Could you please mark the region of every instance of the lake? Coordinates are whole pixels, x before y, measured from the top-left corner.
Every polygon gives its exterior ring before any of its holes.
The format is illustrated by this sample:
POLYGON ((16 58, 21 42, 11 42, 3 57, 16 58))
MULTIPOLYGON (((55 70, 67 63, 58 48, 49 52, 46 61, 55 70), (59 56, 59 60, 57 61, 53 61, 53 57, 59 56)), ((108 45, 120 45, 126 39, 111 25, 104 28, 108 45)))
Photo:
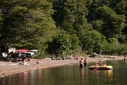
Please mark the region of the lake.
MULTIPOLYGON (((78 64, 74 65, 63 66, 50 68, 42 69, 33 71, 25 72, 13 75, 8 76, 6 77, 0 78, 0 85, 127 85, 127 62, 122 61, 124 60, 120 60, 118 61, 107 61, 107 65, 111 65, 113 66, 113 70, 89 70, 87 67, 85 68, 80 69, 78 66, 78 64)), ((92 63, 88 64, 90 65, 94 64, 92 63)))

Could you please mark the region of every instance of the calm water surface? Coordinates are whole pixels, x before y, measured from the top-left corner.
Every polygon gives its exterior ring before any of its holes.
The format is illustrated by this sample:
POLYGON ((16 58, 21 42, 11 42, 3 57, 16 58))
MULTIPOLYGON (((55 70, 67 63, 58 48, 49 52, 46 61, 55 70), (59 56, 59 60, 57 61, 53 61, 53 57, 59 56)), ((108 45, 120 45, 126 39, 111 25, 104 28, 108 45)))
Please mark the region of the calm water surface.
MULTIPOLYGON (((120 61, 107 61, 107 65, 111 65, 115 68, 112 70, 88 70, 88 68, 79 69, 78 65, 74 65, 64 66, 52 68, 43 69, 39 70, 26 72, 9 76, 1 78, 0 79, 0 85, 127 85, 127 62, 125 62, 122 60, 120 61)), ((90 65, 93 63, 89 64, 90 65)))

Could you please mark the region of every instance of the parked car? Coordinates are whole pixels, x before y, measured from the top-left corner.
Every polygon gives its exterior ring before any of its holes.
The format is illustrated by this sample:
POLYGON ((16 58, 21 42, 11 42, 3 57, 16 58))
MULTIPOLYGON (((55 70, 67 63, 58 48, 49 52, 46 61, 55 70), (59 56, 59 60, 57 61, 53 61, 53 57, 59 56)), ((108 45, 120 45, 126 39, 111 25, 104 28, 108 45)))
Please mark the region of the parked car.
POLYGON ((0 54, 0 58, 6 58, 8 54, 6 53, 8 52, 1 52, 0 54))
POLYGON ((30 53, 22 53, 18 52, 20 53, 14 53, 11 55, 11 59, 12 57, 14 61, 17 61, 18 59, 22 59, 22 60, 26 58, 31 58, 32 57, 30 53))
POLYGON ((98 54, 94 52, 93 54, 89 55, 89 57, 93 57, 93 58, 97 56, 98 56, 98 54))
POLYGON ((31 56, 38 56, 39 54, 38 50, 34 49, 32 49, 27 52, 31 54, 31 56))

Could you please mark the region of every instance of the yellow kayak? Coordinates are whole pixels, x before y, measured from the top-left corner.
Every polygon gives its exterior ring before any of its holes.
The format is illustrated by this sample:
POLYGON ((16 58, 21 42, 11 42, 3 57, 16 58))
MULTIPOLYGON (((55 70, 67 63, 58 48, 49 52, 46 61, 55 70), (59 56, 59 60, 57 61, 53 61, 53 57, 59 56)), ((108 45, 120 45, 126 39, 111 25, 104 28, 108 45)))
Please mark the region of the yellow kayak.
POLYGON ((89 70, 112 70, 113 68, 113 67, 109 65, 110 66, 99 66, 97 67, 93 66, 89 66, 89 70))

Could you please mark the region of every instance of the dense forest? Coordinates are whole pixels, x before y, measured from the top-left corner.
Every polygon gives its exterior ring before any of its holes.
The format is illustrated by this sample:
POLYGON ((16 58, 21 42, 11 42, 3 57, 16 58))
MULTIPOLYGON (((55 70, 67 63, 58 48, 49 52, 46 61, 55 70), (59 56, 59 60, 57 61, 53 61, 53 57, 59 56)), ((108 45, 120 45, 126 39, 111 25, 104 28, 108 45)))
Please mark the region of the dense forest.
POLYGON ((54 55, 58 56, 61 55, 70 55, 68 54, 83 55, 93 53, 93 52, 106 54, 119 55, 123 54, 127 52, 127 0, 1 0, 0 3, 0 51, 6 51, 9 47, 13 47, 17 48, 38 49, 43 57, 45 56, 54 55))

